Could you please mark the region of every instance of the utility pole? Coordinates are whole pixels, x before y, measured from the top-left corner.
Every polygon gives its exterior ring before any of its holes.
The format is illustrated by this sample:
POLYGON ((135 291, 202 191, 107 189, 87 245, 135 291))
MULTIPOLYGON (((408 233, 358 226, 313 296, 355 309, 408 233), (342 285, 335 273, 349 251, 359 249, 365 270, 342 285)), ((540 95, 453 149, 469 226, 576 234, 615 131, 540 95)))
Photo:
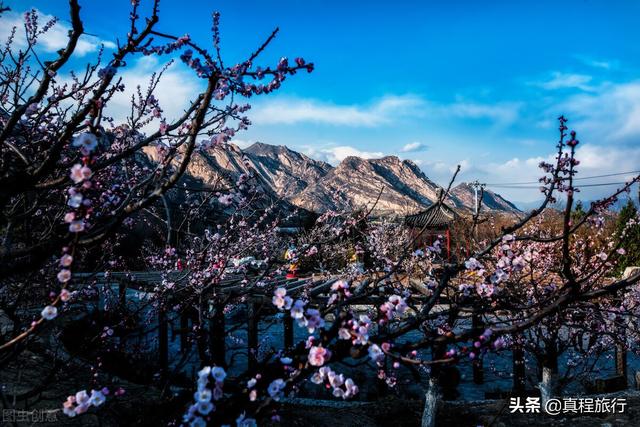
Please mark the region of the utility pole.
POLYGON ((479 212, 478 195, 478 189, 480 188, 484 189, 487 185, 485 183, 481 183, 477 180, 476 180, 470 184, 474 189, 475 197, 475 205, 474 203, 475 211, 475 215, 477 216, 479 212))

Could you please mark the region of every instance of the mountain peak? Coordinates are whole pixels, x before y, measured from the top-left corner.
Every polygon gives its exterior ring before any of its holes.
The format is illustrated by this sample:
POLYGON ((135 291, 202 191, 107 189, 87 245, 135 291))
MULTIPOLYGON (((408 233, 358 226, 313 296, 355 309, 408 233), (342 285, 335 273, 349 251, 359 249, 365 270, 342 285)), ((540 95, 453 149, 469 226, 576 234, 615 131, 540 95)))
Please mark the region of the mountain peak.
MULTIPOLYGON (((361 207, 368 207, 379 213, 408 214, 425 209, 436 201, 442 188, 428 178, 415 162, 395 156, 386 156, 375 159, 366 159, 355 156, 347 156, 335 168, 325 162, 316 160, 282 145, 273 145, 257 142, 243 150, 233 146, 219 146, 197 157, 188 168, 189 175, 206 183, 216 182, 221 179, 234 184, 239 176, 251 172, 258 180, 266 192, 300 207, 319 212, 334 209, 349 209, 361 207)), ((470 211, 474 209, 474 190, 469 183, 461 183, 452 190, 447 202, 453 207, 470 211)), ((517 207, 499 195, 487 190, 483 198, 483 209, 493 211, 518 212, 517 207)))
POLYGON ((251 145, 243 150, 244 151, 252 154, 259 155, 273 155, 279 153, 290 152, 294 152, 287 147, 283 145, 274 145, 268 144, 261 142, 256 142, 251 145))
POLYGON ((343 166, 355 166, 363 164, 368 162, 368 160, 357 156, 346 156, 338 165, 338 167, 343 166))
POLYGON ((396 156, 392 155, 388 155, 383 157, 371 159, 372 162, 387 163, 401 163, 401 160, 396 156))

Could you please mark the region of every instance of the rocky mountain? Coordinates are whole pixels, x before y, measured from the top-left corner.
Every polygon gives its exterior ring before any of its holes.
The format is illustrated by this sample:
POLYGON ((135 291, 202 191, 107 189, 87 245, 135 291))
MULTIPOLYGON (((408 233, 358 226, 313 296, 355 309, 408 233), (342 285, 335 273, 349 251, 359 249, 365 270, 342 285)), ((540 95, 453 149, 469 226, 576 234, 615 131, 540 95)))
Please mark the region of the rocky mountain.
MULTIPOLYGON (((234 184, 241 174, 248 174, 252 172, 264 191, 278 198, 289 199, 302 191, 312 182, 316 182, 332 170, 332 166, 325 162, 315 160, 284 146, 276 146, 260 143, 256 143, 246 149, 242 150, 237 146, 233 144, 215 147, 206 151, 195 151, 186 171, 189 176, 210 187, 221 187, 227 184, 234 184)), ((155 149, 149 147, 146 151, 148 156, 157 161, 158 154, 155 149)))
MULTIPOLYGON (((299 194, 291 199, 292 203, 310 210, 320 212, 332 209, 345 209, 363 207, 379 212, 402 214, 411 213, 431 205, 437 198, 440 187, 432 181, 410 160, 401 160, 394 156, 387 156, 379 159, 364 159, 357 157, 347 157, 336 167, 320 180, 312 184, 299 194)), ((463 207, 462 203, 453 196, 450 201, 454 207, 463 207)))
MULTIPOLYGON (((518 212, 519 210, 516 205, 494 192, 485 188, 483 193, 481 211, 497 211, 518 212)), ((467 183, 461 183, 450 191, 465 207, 469 207, 471 210, 475 210, 475 192, 473 187, 467 183)), ((480 195, 480 190, 478 190, 478 198, 480 195)))
MULTIPOLYGON (((258 142, 245 149, 230 144, 195 153, 186 171, 190 177, 208 186, 219 187, 236 182, 240 175, 252 172, 266 194, 308 210, 320 213, 333 209, 371 208, 378 213, 409 214, 426 208, 436 201, 441 188, 427 177, 414 162, 391 156, 375 159, 366 159, 350 156, 334 167, 325 162, 316 160, 283 146, 275 146, 258 142)), ((464 183, 454 188, 446 201, 453 208, 469 211, 474 210, 474 195, 472 186, 464 183)), ((486 190, 483 200, 483 209, 490 211, 517 212, 516 206, 499 195, 486 190)), ((152 159, 157 155, 153 148, 146 152, 152 159)))
POLYGON ((243 150, 257 174, 280 196, 287 199, 292 198, 308 187, 309 184, 319 181, 333 169, 328 163, 312 159, 305 155, 289 149, 285 146, 274 146, 258 142, 243 150))

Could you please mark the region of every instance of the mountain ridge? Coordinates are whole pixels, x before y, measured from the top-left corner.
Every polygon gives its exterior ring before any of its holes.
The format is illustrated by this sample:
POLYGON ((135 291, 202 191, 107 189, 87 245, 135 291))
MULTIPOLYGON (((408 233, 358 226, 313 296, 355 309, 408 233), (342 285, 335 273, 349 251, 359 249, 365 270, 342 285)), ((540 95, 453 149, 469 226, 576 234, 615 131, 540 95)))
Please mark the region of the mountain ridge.
MULTIPOLYGON (((282 145, 273 145, 257 142, 243 149, 234 144, 227 144, 196 152, 187 168, 187 173, 204 184, 213 185, 223 182, 233 185, 243 173, 253 175, 263 188, 264 192, 301 208, 318 213, 332 210, 366 208, 381 214, 385 213, 407 215, 423 210, 437 201, 442 187, 431 180, 415 162, 395 156, 367 159, 355 156, 348 156, 335 166, 321 160, 317 160, 282 145)), ((475 210, 475 197, 473 188, 467 183, 462 183, 452 188, 445 202, 453 208, 469 212, 475 210)), ((498 194, 485 189, 481 208, 486 211, 516 213, 521 211, 515 205, 498 194)), ((154 155, 149 149, 146 153, 153 159, 154 155)))

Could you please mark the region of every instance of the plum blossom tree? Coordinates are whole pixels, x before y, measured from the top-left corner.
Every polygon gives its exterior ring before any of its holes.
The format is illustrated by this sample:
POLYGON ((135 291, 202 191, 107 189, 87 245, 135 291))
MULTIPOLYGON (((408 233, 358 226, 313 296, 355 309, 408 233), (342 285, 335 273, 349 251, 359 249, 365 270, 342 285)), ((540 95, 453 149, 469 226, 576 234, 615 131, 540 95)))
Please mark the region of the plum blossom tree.
MULTIPOLYGON (((254 63, 277 34, 277 29, 243 62, 230 66, 224 63, 220 45, 219 14, 213 13, 213 47, 204 49, 187 35, 175 36, 158 31, 159 1, 152 2, 149 16, 141 19, 139 1, 132 1, 128 32, 113 51, 101 49, 96 58, 81 71, 70 69, 70 61, 85 31, 78 0, 69 0, 70 31, 66 46, 49 58, 37 46, 58 21, 41 22, 36 9, 24 13, 24 28, 14 28, 0 51, 0 231, 2 238, 0 253, 0 308, 11 324, 3 328, 0 343, 3 365, 18 358, 30 337, 56 318, 69 303, 82 300, 81 292, 70 288, 74 272, 116 263, 108 248, 122 232, 130 229, 160 202, 167 206, 165 194, 182 178, 194 152, 222 145, 251 124, 245 114, 250 107, 236 100, 276 91, 286 78, 300 70, 311 72, 314 66, 300 57, 290 62, 284 57, 273 67, 260 67, 254 63), (176 118, 166 116, 161 105, 174 101, 162 98, 157 89, 166 67, 151 76, 148 87, 127 88, 121 72, 133 59, 142 55, 177 57, 203 82, 203 91, 195 95, 181 116, 176 118), (115 95, 131 89, 131 109, 125 122, 118 123, 110 115, 109 106, 115 95), (161 154, 161 160, 153 164, 145 154, 150 148, 161 154), (24 31, 25 47, 15 42, 24 31)), ((81 414, 90 406, 101 406, 105 394, 97 389, 88 394, 85 390, 72 395, 65 404, 65 413, 81 414)), ((228 204, 235 190, 228 189, 218 197, 221 203, 228 204)), ((3 5, 1 13, 11 10, 3 5)))
POLYGON ((245 97, 269 93, 278 88, 287 76, 301 69, 311 71, 314 67, 298 57, 292 65, 283 57, 275 68, 254 67, 254 62, 274 36, 276 31, 245 62, 229 67, 223 65, 219 48, 219 14, 213 14, 214 54, 198 46, 187 36, 175 37, 155 31, 159 20, 159 2, 154 2, 151 15, 142 23, 138 14, 139 3, 134 0, 130 20, 130 31, 109 60, 103 60, 103 50, 94 64, 89 64, 81 77, 71 70, 71 81, 62 78, 59 74, 72 55, 84 30, 78 2, 70 1, 71 31, 67 45, 53 60, 41 60, 37 48, 38 40, 44 37, 55 21, 40 26, 36 10, 25 13, 26 48, 12 49, 13 33, 2 50, 2 75, 0 87, 2 110, 0 139, 2 154, 1 186, 3 246, 0 258, 2 275, 6 278, 41 264, 53 253, 63 249, 58 280, 63 284, 68 282, 75 252, 103 241, 130 217, 162 198, 184 173, 193 151, 226 142, 238 131, 250 125, 245 113, 250 106, 233 102, 234 94, 245 97), (167 55, 179 50, 183 52, 180 57, 206 84, 206 89, 195 96, 183 116, 173 121, 164 116, 158 97, 153 93, 163 73, 154 74, 147 89, 138 88, 132 99, 131 113, 126 123, 116 124, 107 115, 109 102, 116 92, 125 91, 124 82, 118 75, 129 59, 137 55, 167 55), (162 163, 150 166, 136 158, 144 148, 152 146, 163 152, 162 163), (251 81, 272 78, 267 84, 256 84, 251 81))
MULTIPOLYGON (((180 405, 171 420, 188 425, 252 425, 269 418, 278 419, 277 409, 285 397, 312 386, 338 399, 356 399, 364 387, 342 369, 349 364, 378 378, 388 390, 397 388, 401 369, 415 369, 434 387, 445 382, 452 366, 491 357, 493 353, 523 347, 538 355, 543 366, 552 366, 562 351, 571 351, 577 363, 589 367, 588 358, 613 343, 637 342, 638 274, 620 280, 611 275, 624 251, 619 234, 607 235, 603 230, 605 210, 640 177, 575 216, 573 208, 579 162, 574 153, 579 141, 561 116, 555 163, 541 163, 543 204, 524 217, 503 227, 493 239, 477 239, 469 234, 471 256, 449 262, 443 257, 440 241, 418 248, 418 237, 393 220, 371 218, 371 210, 324 213, 292 242, 277 229, 299 213, 268 195, 251 172, 234 181, 199 187, 185 172, 199 152, 221 148, 250 123, 245 114, 249 107, 234 100, 276 91, 288 75, 314 67, 299 57, 291 63, 283 57, 273 69, 253 64, 275 36, 275 32, 241 64, 224 65, 220 48, 219 15, 213 14, 213 49, 204 49, 188 36, 175 36, 159 31, 159 5, 157 0, 143 23, 133 2, 128 33, 108 59, 104 49, 82 74, 69 71, 71 79, 61 78, 84 30, 77 0, 70 0, 71 30, 67 46, 51 59, 41 58, 36 44, 55 23, 39 24, 37 12, 25 13, 26 48, 15 49, 10 38, 0 53, 0 233, 0 309, 12 324, 1 333, 0 365, 17 360, 30 342, 75 305, 82 307, 91 298, 91 287, 73 278, 79 271, 127 269, 141 264, 161 275, 148 297, 133 309, 121 303, 105 310, 114 313, 90 339, 110 349, 116 339, 125 342, 128 322, 152 329, 151 315, 180 318, 188 349, 195 346, 197 371, 192 385, 181 381, 190 353, 160 374, 160 390, 182 389, 177 399, 164 393, 160 398, 180 405), (109 102, 126 87, 120 72, 135 55, 177 55, 205 85, 179 118, 165 117, 157 87, 164 70, 152 76, 148 87, 134 90, 126 124, 109 117, 109 102), (291 321, 299 334, 284 345, 242 338, 235 317, 266 327, 291 321), (145 241, 135 261, 126 259, 117 249, 141 226, 145 241), (560 192, 567 200, 557 228, 542 227, 541 222, 560 192), (244 344, 248 351, 223 351, 230 341, 244 344), (302 277, 282 281, 294 262, 302 277)), ((101 383, 97 361, 93 383, 71 393, 61 405, 67 416, 78 416, 108 403, 125 392, 101 383)), ((444 204, 457 172, 436 203, 444 204)), ((479 214, 469 220, 477 228, 479 214)))
POLYGON ((624 251, 619 240, 603 234, 603 214, 615 199, 639 179, 635 178, 609 197, 595 203, 579 217, 572 217, 573 196, 578 189, 573 183, 579 162, 575 157, 576 133, 566 134, 566 119, 560 118, 560 136, 555 164, 540 164, 547 175, 540 179, 545 200, 540 207, 521 220, 506 227, 494 240, 474 242, 474 256, 454 263, 443 262, 439 242, 430 247, 413 250, 410 235, 395 223, 370 223, 367 211, 345 215, 328 213, 319 218, 315 226, 299 243, 302 262, 319 271, 329 268, 341 278, 327 288, 328 300, 317 300, 307 292, 295 297, 282 287, 273 287, 270 301, 277 310, 290 316, 309 332, 308 339, 280 352, 264 355, 257 374, 253 373, 246 404, 232 407, 253 419, 264 413, 265 403, 277 401, 282 392, 294 392, 305 379, 317 384, 326 384, 334 396, 349 398, 358 392, 341 375, 334 367, 345 361, 364 360, 390 388, 396 385, 399 369, 403 366, 422 366, 429 370, 432 382, 444 381, 448 366, 490 357, 492 353, 519 346, 538 353, 541 366, 557 368, 558 355, 570 348, 573 354, 564 380, 574 375, 579 364, 592 373, 591 356, 599 354, 613 342, 627 343, 635 335, 638 307, 633 286, 639 279, 638 275, 622 280, 610 276, 624 251), (557 230, 540 226, 547 204, 553 202, 558 192, 566 195, 567 203, 557 230), (373 305, 363 313, 353 308, 363 304, 373 305), (474 316, 481 318, 481 328, 468 321, 474 316), (352 262, 354 253, 358 253, 365 262, 352 262), (410 282, 422 291, 418 294, 410 291, 410 282), (411 332, 417 332, 420 338, 404 339, 411 332), (285 371, 277 377, 272 373, 285 371))

